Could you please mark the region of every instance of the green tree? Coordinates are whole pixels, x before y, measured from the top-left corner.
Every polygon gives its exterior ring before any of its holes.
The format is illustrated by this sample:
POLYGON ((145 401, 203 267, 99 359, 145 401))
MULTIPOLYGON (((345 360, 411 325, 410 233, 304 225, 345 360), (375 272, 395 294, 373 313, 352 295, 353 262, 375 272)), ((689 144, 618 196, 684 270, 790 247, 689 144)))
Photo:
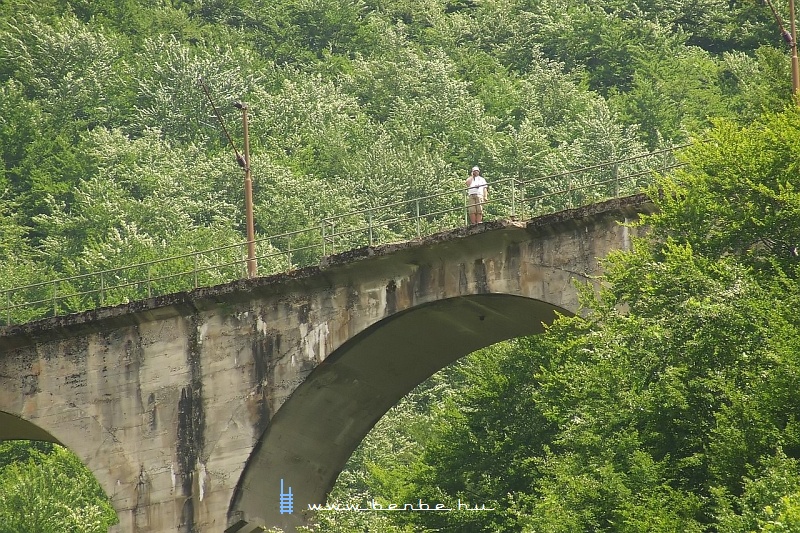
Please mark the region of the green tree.
POLYGON ((91 472, 83 466, 76 456, 61 446, 53 446, 49 449, 21 442, 0 443, 0 454, 5 460, 0 463, 0 533, 105 533, 117 520, 114 510, 91 472), (15 460, 9 463, 7 457, 11 457, 15 460))
POLYGON ((772 532, 791 532, 800 528, 800 479, 798 475, 798 461, 787 457, 781 449, 773 456, 765 457, 755 475, 745 477, 743 491, 739 498, 733 497, 723 489, 717 490, 715 494, 719 502, 719 532, 724 533, 741 533, 753 531, 772 532))
POLYGON ((659 204, 663 213, 653 218, 657 237, 669 236, 682 243, 689 243, 699 253, 707 257, 734 256, 745 264, 773 273, 779 272, 796 279, 797 267, 797 245, 800 241, 800 226, 797 221, 800 198, 794 178, 797 172, 796 137, 800 128, 800 113, 793 107, 783 113, 766 115, 763 119, 742 128, 728 121, 721 121, 708 135, 708 141, 694 143, 685 153, 690 165, 688 170, 677 173, 676 178, 662 181, 663 193, 659 204))

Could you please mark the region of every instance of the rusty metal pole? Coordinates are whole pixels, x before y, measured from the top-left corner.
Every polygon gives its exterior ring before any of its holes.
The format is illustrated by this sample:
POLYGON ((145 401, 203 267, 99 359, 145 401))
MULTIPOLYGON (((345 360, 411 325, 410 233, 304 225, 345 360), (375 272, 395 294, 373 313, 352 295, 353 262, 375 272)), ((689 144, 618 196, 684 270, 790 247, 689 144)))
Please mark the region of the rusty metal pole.
POLYGON ((786 30, 782 20, 771 0, 764 0, 771 10, 785 42, 790 46, 791 52, 792 96, 798 106, 800 103, 798 99, 800 88, 800 68, 798 67, 797 44, 795 12, 794 0, 789 0, 790 20, 790 29, 786 30))
POLYGON ((253 215, 252 186, 251 171, 250 167, 248 110, 247 105, 238 101, 233 103, 235 108, 242 110, 244 138, 244 155, 239 153, 212 98, 209 89, 201 76, 198 81, 209 101, 229 143, 235 152, 237 164, 245 169, 245 203, 247 234, 248 254, 247 262, 248 278, 257 277, 257 266, 255 252, 255 237, 253 215))
POLYGON ((798 99, 800 88, 800 69, 798 66, 797 39, 796 28, 796 21, 794 0, 789 0, 790 17, 790 27, 792 40, 791 44, 792 58, 791 56, 792 78, 793 95, 797 105, 800 105, 800 101, 798 99))
POLYGON ((255 240, 252 189, 249 146, 249 130, 247 108, 247 104, 241 104, 243 119, 244 144, 245 196, 246 223, 247 229, 248 253, 247 265, 248 269, 248 277, 253 278, 257 276, 257 265, 255 253, 255 240))

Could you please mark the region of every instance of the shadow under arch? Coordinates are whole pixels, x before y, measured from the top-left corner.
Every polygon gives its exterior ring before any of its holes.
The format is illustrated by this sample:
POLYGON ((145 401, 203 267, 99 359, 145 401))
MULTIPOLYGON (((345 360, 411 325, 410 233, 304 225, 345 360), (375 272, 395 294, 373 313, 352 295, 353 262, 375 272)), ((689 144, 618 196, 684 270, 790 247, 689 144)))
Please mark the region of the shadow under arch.
POLYGON ((64 445, 50 433, 33 423, 6 412, 0 411, 0 441, 9 440, 29 440, 50 442, 61 445, 64 445))
POLYGON ((378 420, 404 396, 420 383, 454 361, 479 349, 501 341, 543 332, 543 324, 551 324, 557 313, 571 315, 568 311, 546 302, 510 294, 484 294, 445 299, 420 305, 379 321, 349 340, 318 365, 277 411, 250 457, 236 487, 228 513, 229 532, 241 531, 244 524, 263 525, 291 531, 308 521, 308 504, 323 504, 341 470, 355 449, 378 420), (293 505, 292 512, 280 512, 281 480, 287 493, 291 487, 293 505))

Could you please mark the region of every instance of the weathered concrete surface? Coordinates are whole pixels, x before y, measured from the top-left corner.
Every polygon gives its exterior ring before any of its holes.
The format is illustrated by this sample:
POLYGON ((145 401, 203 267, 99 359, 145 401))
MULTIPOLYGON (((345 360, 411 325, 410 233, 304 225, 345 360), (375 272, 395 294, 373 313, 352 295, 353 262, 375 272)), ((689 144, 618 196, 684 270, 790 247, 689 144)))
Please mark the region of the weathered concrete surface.
POLYGON ((250 531, 255 523, 287 528, 302 523, 307 503, 323 503, 343 464, 369 429, 397 400, 430 375, 465 354, 500 340, 537 332, 554 317, 554 311, 575 312, 578 306, 573 280, 589 280, 599 273, 598 258, 628 245, 632 230, 617 223, 652 208, 645 197, 631 197, 523 222, 501 221, 446 232, 411 242, 359 249, 332 257, 317 267, 6 328, 0 332, 0 438, 49 438, 76 451, 110 496, 121 520, 116 532, 195 532, 250 531), (280 514, 278 504, 281 478, 294 493, 294 514, 280 514))

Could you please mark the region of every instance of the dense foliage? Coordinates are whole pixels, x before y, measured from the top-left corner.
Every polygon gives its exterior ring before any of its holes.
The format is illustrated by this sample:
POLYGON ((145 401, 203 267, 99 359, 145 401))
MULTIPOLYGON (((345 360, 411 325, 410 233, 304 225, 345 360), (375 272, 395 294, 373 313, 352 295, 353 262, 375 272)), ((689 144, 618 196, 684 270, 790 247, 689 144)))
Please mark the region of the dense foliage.
POLYGON ((91 474, 70 451, 60 446, 42 442, 11 441, 0 443, 0 533, 106 533, 109 526, 118 521, 114 510, 97 482, 91 474))
MULTIPOLYGON (((313 226, 325 217, 462 186, 466 170, 477 162, 490 179, 540 176, 710 135, 711 140, 687 150, 687 171, 659 185, 661 214, 651 218, 655 239, 608 259, 608 289, 585 296, 586 314, 558 322, 541 338, 520 339, 483 351, 425 385, 380 425, 343 475, 334 498, 462 500, 496 507, 496 512, 382 517, 329 515, 328 529, 504 531, 793 531, 800 520, 796 317, 791 313, 796 299, 798 118, 794 112, 759 117, 792 106, 788 54, 770 11, 758 1, 350 0, 3 0, 0 14, 0 290, 240 242, 244 234, 242 172, 198 80, 206 82, 239 149, 242 136, 241 116, 229 103, 240 99, 249 105, 257 235, 275 234, 313 226)), ((0 468, 0 486, 37 487, 36 470, 60 461, 83 488, 90 484, 61 451, 42 453, 0 468)), ((108 518, 106 506, 81 507, 83 531, 108 518)), ((208 258, 209 265, 241 259, 241 251, 230 247, 208 258)), ((0 518, 19 514, 24 502, 1 499, 0 518)), ((15 321, 38 317, 40 309, 15 310, 15 321)), ((387 227, 388 238, 404 238, 408 227, 387 227)), ((201 282, 216 283, 222 274, 210 267, 201 282)), ((65 300, 63 311, 87 305, 65 300)), ((286 252, 289 242, 269 245, 286 252)))

